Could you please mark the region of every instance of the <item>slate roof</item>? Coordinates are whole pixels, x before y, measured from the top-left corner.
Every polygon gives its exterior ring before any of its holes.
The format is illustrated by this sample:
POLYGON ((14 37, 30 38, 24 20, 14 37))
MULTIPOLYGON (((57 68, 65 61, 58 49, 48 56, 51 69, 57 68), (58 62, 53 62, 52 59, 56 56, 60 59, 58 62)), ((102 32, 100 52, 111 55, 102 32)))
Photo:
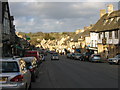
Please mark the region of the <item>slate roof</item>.
POLYGON ((117 30, 120 29, 120 10, 116 10, 118 11, 113 11, 113 12, 109 14, 107 13, 100 18, 90 31, 92 32, 92 31, 96 32, 107 31, 117 30), (118 19, 118 17, 119 17, 119 18, 118 19))

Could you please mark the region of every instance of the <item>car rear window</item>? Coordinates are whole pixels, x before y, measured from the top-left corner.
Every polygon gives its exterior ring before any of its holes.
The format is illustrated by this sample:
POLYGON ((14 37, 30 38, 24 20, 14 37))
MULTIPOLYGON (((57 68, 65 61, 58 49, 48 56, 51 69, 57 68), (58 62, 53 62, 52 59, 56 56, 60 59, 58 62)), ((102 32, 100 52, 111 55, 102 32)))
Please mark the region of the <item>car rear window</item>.
POLYGON ((6 73, 13 72, 19 72, 19 70, 17 62, 2 62, 2 67, 1 71, 6 73))
POLYGON ((75 54, 78 56, 83 56, 80 54, 75 54))
POLYGON ((94 57, 100 57, 100 55, 94 55, 94 57))
POLYGON ((54 56, 58 56, 57 53, 56 55, 52 55, 54 56))

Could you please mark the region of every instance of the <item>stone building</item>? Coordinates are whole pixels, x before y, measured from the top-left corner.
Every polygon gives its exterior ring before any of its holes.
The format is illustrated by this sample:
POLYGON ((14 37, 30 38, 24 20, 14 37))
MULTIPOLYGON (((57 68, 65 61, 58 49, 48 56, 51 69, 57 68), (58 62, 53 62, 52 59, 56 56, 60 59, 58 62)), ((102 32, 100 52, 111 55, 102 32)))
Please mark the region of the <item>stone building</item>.
POLYGON ((120 53, 120 10, 118 10, 114 11, 113 9, 113 5, 109 4, 111 5, 108 5, 108 12, 103 15, 97 22, 92 29, 93 30, 97 33, 98 33, 98 45, 97 43, 98 47, 98 53, 101 54, 101 55, 104 59, 113 57, 118 53, 120 53))
POLYGON ((0 30, 1 34, 0 32, 1 36, 0 34, 1 41, 0 45, 1 51, 3 53, 1 53, 3 57, 6 56, 11 56, 14 52, 15 36, 16 38, 15 31, 15 25, 13 24, 14 20, 14 17, 10 15, 9 3, 7 2, 1 2, 0 0, 0 30))

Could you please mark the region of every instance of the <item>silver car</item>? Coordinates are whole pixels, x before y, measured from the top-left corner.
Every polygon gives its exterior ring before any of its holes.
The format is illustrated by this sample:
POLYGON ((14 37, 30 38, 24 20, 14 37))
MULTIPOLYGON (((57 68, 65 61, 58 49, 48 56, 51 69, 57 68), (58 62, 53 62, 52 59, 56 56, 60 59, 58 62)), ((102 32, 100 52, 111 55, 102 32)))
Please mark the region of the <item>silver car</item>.
POLYGON ((120 66, 120 54, 117 55, 113 58, 109 58, 108 61, 109 64, 119 64, 120 66))
POLYGON ((12 89, 27 89, 31 88, 31 75, 30 71, 26 69, 26 64, 24 60, 20 58, 13 58, 15 59, 11 58, 2 58, 4 59, 0 59, 0 63, 2 67, 0 69, 0 73, 1 71, 0 76, 0 88, 1 86, 3 90, 6 89, 4 90, 9 89, 7 90, 12 89))
POLYGON ((54 54, 51 56, 51 60, 59 60, 58 54, 54 54))
POLYGON ((89 59, 89 61, 94 62, 101 62, 101 55, 97 54, 92 54, 89 59))
POLYGON ((67 58, 69 58, 71 57, 71 53, 67 53, 66 57, 67 55, 67 58))
POLYGON ((82 56, 83 55, 79 53, 75 53, 74 58, 75 59, 80 60, 82 56))

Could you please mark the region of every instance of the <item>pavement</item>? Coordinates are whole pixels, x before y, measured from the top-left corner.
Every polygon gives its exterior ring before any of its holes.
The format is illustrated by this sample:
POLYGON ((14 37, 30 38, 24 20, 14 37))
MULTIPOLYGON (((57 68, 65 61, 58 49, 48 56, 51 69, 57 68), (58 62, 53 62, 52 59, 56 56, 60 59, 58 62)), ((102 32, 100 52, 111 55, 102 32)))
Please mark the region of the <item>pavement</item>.
POLYGON ((33 89, 48 88, 118 88, 118 65, 110 65, 107 63, 94 63, 82 61, 77 60, 67 59, 66 56, 59 56, 60 60, 55 60, 51 61, 49 53, 46 57, 46 61, 41 64, 40 67, 40 71, 39 76, 36 81, 32 83, 32 87, 33 89))

